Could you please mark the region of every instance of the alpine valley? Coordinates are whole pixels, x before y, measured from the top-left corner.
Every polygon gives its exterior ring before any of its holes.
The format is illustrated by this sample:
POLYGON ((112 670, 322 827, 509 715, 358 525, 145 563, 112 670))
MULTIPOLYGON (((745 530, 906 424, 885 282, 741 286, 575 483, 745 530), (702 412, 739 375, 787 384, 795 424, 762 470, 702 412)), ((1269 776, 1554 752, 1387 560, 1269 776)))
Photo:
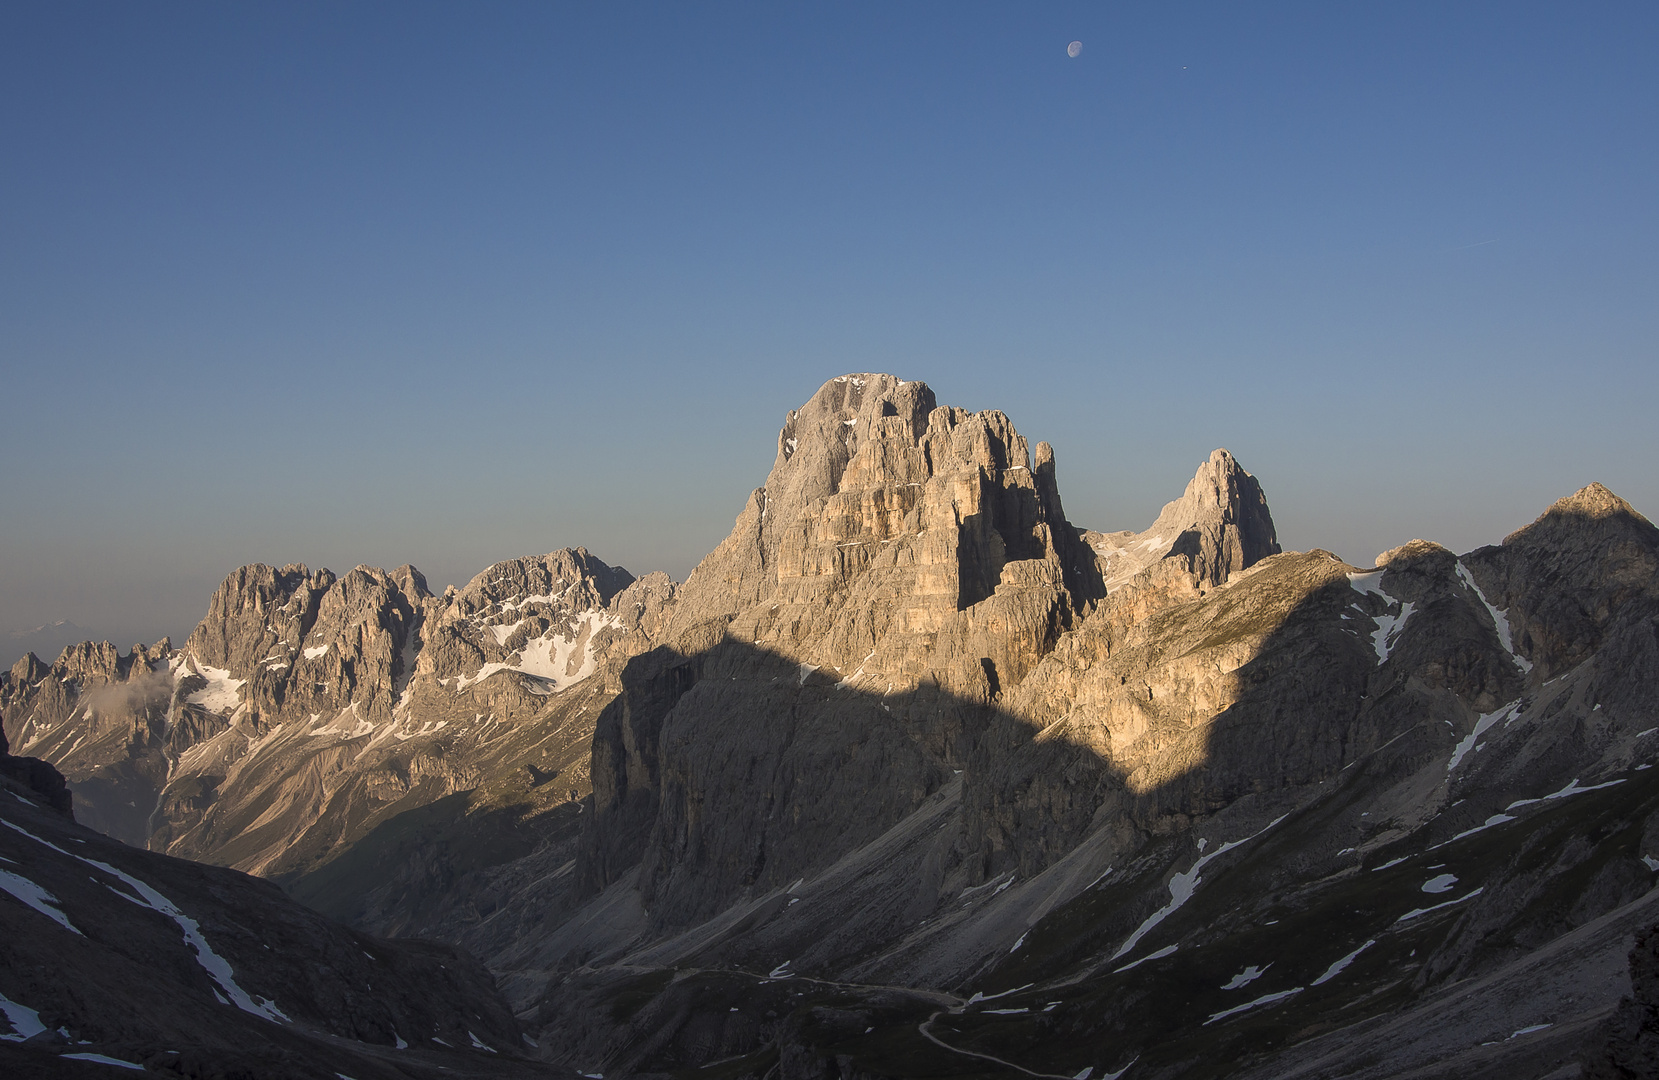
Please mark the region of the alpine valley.
POLYGON ((750 493, 730 535, 680 584, 660 572, 637 578, 579 548, 499 563, 437 596, 417 570, 245 566, 228 576, 183 645, 72 644, 50 663, 28 654, 0 678, 6 756, 0 758, 0 1069, 17 1076, 402 1077, 969 1078, 1602 1078, 1659 1074, 1659 529, 1597 483, 1565 497, 1497 545, 1462 554, 1418 539, 1357 568, 1324 551, 1281 552, 1261 484, 1220 449, 1144 532, 1095 533, 1067 522, 1051 447, 1028 444, 1004 414, 940 407, 926 384, 863 373, 834 378, 784 421, 766 483, 750 493))

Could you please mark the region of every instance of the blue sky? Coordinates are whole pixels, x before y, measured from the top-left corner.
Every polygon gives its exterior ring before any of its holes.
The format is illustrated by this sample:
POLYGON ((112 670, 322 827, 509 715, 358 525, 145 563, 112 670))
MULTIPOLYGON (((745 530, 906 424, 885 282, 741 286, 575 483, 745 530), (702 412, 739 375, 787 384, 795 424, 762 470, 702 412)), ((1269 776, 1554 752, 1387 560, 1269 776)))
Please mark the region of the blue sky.
POLYGON ((580 543, 608 562, 682 575, 720 539, 769 466, 781 417, 834 374, 879 369, 931 383, 943 404, 1004 409, 1027 436, 1055 444, 1069 516, 1091 528, 1144 528, 1214 446, 1226 446, 1263 481, 1286 547, 1325 547, 1356 563, 1417 535, 1463 550, 1502 536, 1593 478, 1659 513, 1659 347, 1659 8, 1651 4, 747 4, 238 5, 54 3, 0 6, 0 371, 9 405, 0 435, 0 632, 63 617, 121 640, 188 631, 222 575, 243 562, 419 565, 440 589, 499 559, 580 543))

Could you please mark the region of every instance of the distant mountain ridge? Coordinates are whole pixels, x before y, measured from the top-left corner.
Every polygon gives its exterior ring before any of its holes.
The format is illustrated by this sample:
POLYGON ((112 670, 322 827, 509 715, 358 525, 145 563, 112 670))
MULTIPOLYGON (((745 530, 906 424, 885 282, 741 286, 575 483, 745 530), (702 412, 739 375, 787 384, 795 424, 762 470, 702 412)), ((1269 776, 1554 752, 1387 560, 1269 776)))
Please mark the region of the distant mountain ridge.
POLYGON ((7 658, 33 653, 55 658, 65 647, 92 639, 95 635, 90 631, 66 619, 60 620, 26 629, 18 629, 7 632, 4 637, 7 658))
POLYGON ((1498 544, 1461 555, 1417 540, 1356 569, 1325 552, 1281 553, 1262 485, 1221 449, 1143 533, 1081 531, 1065 519, 1053 449, 1027 443, 1004 414, 940 407, 926 384, 866 372, 833 379, 783 421, 771 470, 721 543, 679 586, 659 573, 638 580, 578 549, 500 563, 438 598, 415 570, 243 567, 228 578, 181 649, 77 645, 49 665, 27 656, 0 680, 0 711, 13 744, 64 769, 85 819, 129 841, 270 876, 315 907, 378 933, 425 933, 463 944, 490 965, 550 1061, 604 1075, 909 1076, 1019 1071, 1044 1076, 1565 1076, 1603 1051, 1602 1025, 1632 988, 1625 961, 1635 931, 1659 919, 1659 786, 1649 769, 1659 750, 1659 530, 1605 487, 1586 486, 1498 544), (1405 1033, 1432 1014, 1432 1039, 1405 1033))

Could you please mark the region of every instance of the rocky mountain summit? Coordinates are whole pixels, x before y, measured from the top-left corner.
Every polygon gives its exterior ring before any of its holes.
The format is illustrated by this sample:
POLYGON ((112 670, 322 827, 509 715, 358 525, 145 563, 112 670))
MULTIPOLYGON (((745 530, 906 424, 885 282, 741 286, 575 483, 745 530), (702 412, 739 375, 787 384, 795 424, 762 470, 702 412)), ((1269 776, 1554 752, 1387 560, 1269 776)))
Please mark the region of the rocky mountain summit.
POLYGON ((1144 532, 1083 531, 1066 520, 1052 447, 1028 443, 1004 414, 940 407, 926 384, 863 373, 833 379, 783 421, 771 467, 721 544, 682 583, 613 569, 579 549, 501 563, 439 598, 415 571, 246 567, 229 577, 183 648, 76 645, 50 665, 28 656, 0 681, 5 733, 68 775, 83 819, 130 842, 271 877, 308 904, 378 935, 425 934, 463 945, 488 965, 549 1064, 607 1076, 854 1077, 1570 1076, 1641 1059, 1646 966, 1628 957, 1636 933, 1659 921, 1659 789, 1649 766, 1659 751, 1659 529, 1599 484, 1565 498, 1500 544, 1461 555, 1417 540, 1356 568, 1323 551, 1281 552, 1262 485, 1221 449, 1144 532))
POLYGON ((1212 587, 1224 584, 1230 575, 1280 551, 1266 498, 1258 482, 1224 449, 1216 449, 1195 475, 1180 499, 1167 504, 1151 527, 1139 534, 1125 531, 1109 534, 1084 531, 1084 540, 1095 551, 1104 587, 1110 592, 1130 583, 1153 567, 1166 576, 1183 576, 1212 587))

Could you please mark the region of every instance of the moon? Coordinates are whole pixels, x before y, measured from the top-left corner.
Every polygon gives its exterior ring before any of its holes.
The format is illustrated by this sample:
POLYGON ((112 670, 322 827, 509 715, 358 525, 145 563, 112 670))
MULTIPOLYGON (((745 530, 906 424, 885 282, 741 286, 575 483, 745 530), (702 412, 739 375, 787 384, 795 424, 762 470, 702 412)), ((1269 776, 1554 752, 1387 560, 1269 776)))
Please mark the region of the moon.
POLYGON ((1067 47, 1066 51, 1068 56, 1074 58, 1080 55, 1082 48, 1082 42, 1074 39, 1067 47))

